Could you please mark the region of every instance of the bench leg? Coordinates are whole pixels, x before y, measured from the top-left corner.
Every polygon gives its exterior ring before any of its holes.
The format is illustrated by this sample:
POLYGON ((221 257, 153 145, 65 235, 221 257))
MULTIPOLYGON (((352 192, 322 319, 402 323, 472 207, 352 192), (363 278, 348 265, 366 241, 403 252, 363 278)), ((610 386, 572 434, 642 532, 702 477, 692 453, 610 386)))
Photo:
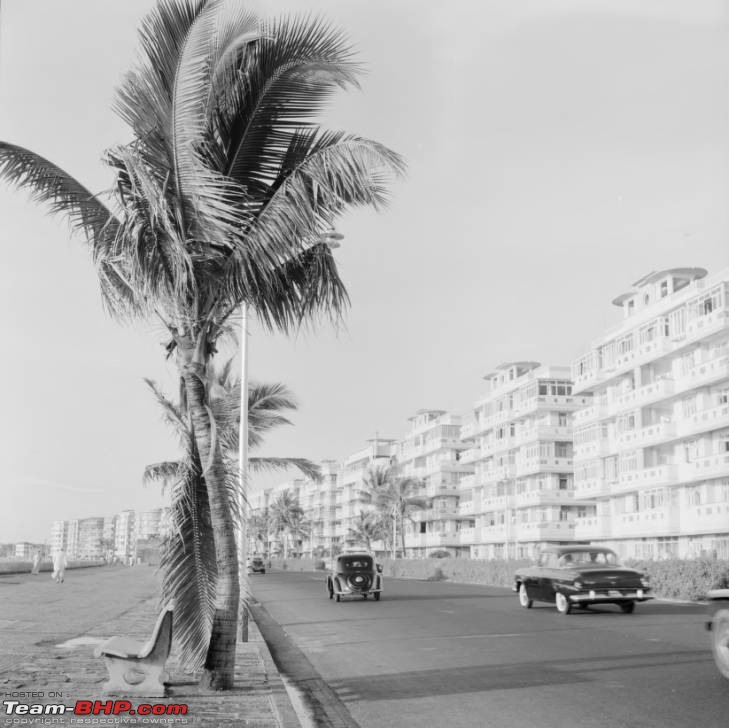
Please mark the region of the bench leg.
POLYGON ((131 660, 105 655, 104 659, 109 675, 109 680, 103 685, 103 692, 108 695, 129 696, 134 695, 152 697, 165 697, 164 681, 169 679, 164 663, 160 664, 149 663, 142 660, 131 660))

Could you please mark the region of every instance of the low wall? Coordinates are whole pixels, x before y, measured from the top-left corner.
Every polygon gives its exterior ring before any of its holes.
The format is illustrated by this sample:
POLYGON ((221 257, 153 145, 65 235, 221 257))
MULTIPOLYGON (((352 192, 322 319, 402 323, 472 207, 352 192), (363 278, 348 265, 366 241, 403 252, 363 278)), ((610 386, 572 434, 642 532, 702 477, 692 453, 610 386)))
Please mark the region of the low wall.
MULTIPOLYGON (((383 575, 395 578, 412 578, 424 580, 447 580, 455 582, 470 583, 509 588, 513 585, 514 571, 534 562, 523 560, 483 560, 460 558, 428 559, 402 559, 380 558, 376 560, 383 565, 383 575)), ((692 560, 671 559, 658 561, 630 561, 625 564, 641 571, 650 578, 654 595, 661 598, 694 601, 700 599, 711 589, 729 588, 729 560, 696 559, 692 560)), ((275 559, 271 561, 272 569, 300 572, 322 570, 328 567, 329 559, 275 559)))
MULTIPOLYGON (((0 575, 30 573, 32 570, 32 562, 20 560, 4 560, 0 562, 0 575)), ((102 561, 97 562, 89 561, 69 561, 66 569, 76 569, 102 566, 107 565, 102 561)), ((53 568, 51 561, 45 561, 40 564, 40 572, 52 572, 53 568)))

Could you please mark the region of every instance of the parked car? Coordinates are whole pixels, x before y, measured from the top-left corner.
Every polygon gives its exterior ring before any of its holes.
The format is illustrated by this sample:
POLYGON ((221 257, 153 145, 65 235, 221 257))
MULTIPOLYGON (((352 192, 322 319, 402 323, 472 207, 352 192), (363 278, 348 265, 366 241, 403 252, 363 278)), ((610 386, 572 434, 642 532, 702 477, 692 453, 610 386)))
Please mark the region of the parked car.
POLYGON ((255 556, 247 558, 247 569, 248 573, 257 573, 266 574, 266 569, 265 564, 263 558, 255 556))
POLYGON ((709 618, 706 624, 707 629, 712 632, 712 649, 716 665, 723 676, 729 679, 729 589, 711 590, 707 596, 709 603, 709 618))
POLYGON ((373 555, 367 552, 351 552, 339 555, 333 562, 331 570, 326 579, 326 589, 330 599, 335 598, 338 603, 343 596, 361 596, 366 600, 371 593, 376 601, 380 600, 383 586, 382 567, 376 563, 373 555))
POLYGON ((539 554, 537 565, 517 570, 513 590, 518 593, 520 604, 525 608, 531 608, 534 601, 554 603, 560 614, 567 615, 575 608, 586 608, 593 604, 610 603, 617 604, 624 613, 633 613, 636 602, 642 602, 652 598, 648 578, 639 571, 621 566, 615 552, 608 548, 584 545, 549 546, 539 554))

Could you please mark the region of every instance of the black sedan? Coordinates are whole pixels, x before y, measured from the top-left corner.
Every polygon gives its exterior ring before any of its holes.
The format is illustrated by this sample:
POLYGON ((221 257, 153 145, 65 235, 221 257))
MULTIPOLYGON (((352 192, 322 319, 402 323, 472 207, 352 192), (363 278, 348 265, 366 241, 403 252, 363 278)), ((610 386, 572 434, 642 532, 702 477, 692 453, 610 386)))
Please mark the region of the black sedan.
POLYGON ((516 571, 513 589, 518 593, 520 604, 526 608, 531 608, 534 601, 554 603, 559 613, 567 615, 575 608, 584 608, 594 604, 611 603, 618 605, 624 613, 633 613, 636 603, 651 599, 649 582, 646 576, 640 572, 620 565, 617 555, 611 549, 595 546, 572 545, 547 547, 540 554, 536 565, 516 571))
POLYGON ((723 676, 729 679, 729 589, 718 589, 710 592, 707 596, 709 604, 709 618, 706 624, 707 628, 712 632, 712 647, 716 665, 723 676))
POLYGON ((376 601, 380 600, 383 586, 382 567, 376 563, 372 554, 365 552, 348 552, 337 557, 333 564, 333 568, 327 577, 326 588, 330 599, 335 598, 338 603, 343 596, 361 596, 365 600, 371 593, 376 601))

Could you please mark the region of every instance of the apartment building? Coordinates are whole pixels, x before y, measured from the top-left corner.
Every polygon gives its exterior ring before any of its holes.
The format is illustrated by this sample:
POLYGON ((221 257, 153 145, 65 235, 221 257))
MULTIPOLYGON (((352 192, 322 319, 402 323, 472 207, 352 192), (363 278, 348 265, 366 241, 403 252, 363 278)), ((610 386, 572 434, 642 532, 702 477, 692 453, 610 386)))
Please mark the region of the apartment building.
POLYGON ((715 556, 729 559, 729 268, 709 278, 702 268, 678 268, 649 274, 633 284, 633 288, 612 302, 622 310, 623 321, 603 335, 573 366, 574 390, 578 395, 593 394, 593 403, 576 414, 575 435, 575 496, 590 504, 588 513, 578 518, 574 533, 577 538, 610 545, 625 557, 645 558, 715 556))
MULTIPOLYGON (((363 483, 370 470, 391 465, 396 461, 399 449, 397 440, 377 438, 366 441, 366 447, 350 455, 342 464, 337 482, 335 502, 335 520, 334 537, 337 544, 344 545, 352 538, 351 531, 361 512, 366 512, 374 508, 363 488, 363 483)), ((373 548, 384 548, 384 544, 373 544, 373 548)))
POLYGON ((575 501, 572 430, 574 412, 590 403, 589 393, 574 396, 569 367, 551 366, 525 361, 504 363, 485 376, 488 392, 475 404, 472 421, 462 428, 462 439, 471 447, 460 459, 474 465, 474 474, 462 477, 459 513, 469 519, 460 529, 460 542, 469 555, 476 558, 531 558, 542 545, 569 542, 575 539, 575 523, 578 516, 586 513, 586 506, 575 501))
POLYGON ((461 417, 441 410, 423 410, 409 418, 410 430, 398 444, 397 460, 399 473, 402 477, 417 479, 423 483, 420 495, 427 499, 427 508, 412 513, 413 523, 405 522, 407 556, 423 557, 435 550, 444 550, 455 556, 461 555, 466 549, 460 542, 460 529, 463 522, 470 526, 471 518, 459 513, 461 479, 474 471, 473 465, 462 460, 461 455, 469 446, 461 440, 461 417))
POLYGON ((66 551, 70 558, 85 560, 95 560, 102 559, 104 555, 103 532, 104 534, 104 521, 103 517, 93 517, 76 520, 78 537, 74 551, 66 551))

